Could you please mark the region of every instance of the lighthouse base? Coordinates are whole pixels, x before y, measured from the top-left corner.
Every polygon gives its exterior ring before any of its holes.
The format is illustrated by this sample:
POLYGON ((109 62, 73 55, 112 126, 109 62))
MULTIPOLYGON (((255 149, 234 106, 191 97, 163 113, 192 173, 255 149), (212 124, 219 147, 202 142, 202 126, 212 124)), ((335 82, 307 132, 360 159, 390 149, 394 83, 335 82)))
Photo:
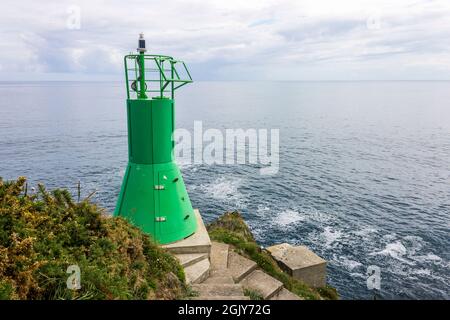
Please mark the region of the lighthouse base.
POLYGON ((180 241, 179 241, 162 246, 169 251, 174 254, 204 254, 208 257, 210 256, 211 246, 211 241, 205 225, 198 209, 194 209, 194 213, 197 221, 197 228, 196 232, 192 235, 180 241))
POLYGON ((157 243, 162 244, 166 244, 178 241, 190 236, 197 230, 197 220, 188 195, 186 189, 181 173, 175 162, 162 163, 156 164, 138 164, 129 162, 125 174, 120 194, 117 203, 114 215, 123 217, 146 233, 152 236, 157 243))

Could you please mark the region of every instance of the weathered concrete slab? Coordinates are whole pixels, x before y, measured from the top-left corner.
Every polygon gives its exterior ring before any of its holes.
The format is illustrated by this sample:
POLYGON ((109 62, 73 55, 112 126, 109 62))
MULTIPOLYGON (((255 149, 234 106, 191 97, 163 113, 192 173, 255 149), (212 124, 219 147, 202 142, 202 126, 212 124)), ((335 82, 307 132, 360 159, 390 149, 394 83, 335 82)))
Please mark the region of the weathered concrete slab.
POLYGON ((283 244, 275 245, 267 248, 267 250, 277 262, 282 269, 293 277, 302 281, 306 284, 312 287, 321 287, 326 285, 326 267, 327 261, 323 259, 304 246, 293 246, 284 242, 283 244))
POLYGON ((303 300, 298 296, 285 288, 282 288, 280 292, 269 299, 271 300, 303 300))
POLYGON ((189 253, 187 254, 175 254, 175 256, 179 261, 181 265, 185 268, 194 264, 204 259, 208 259, 208 255, 205 253, 189 253))
POLYGON ((212 283, 217 284, 233 284, 235 283, 232 277, 228 275, 229 276, 223 276, 213 275, 212 271, 210 274, 210 277, 203 282, 204 284, 208 284, 212 283))
POLYGON ((236 282, 240 282, 241 280, 252 272, 257 268, 257 264, 253 261, 242 256, 230 250, 228 258, 228 270, 231 275, 236 282))
POLYGON ((223 270, 210 270, 209 276, 212 277, 219 277, 223 276, 226 277, 230 277, 234 280, 231 272, 230 269, 225 269, 223 270))
POLYGON ((210 263, 208 259, 204 259, 192 265, 185 268, 184 269, 185 274, 186 278, 186 282, 189 284, 194 284, 203 282, 204 280, 208 278, 209 274, 210 267, 210 263))
POLYGON ((278 280, 272 277, 260 270, 254 270, 251 274, 247 276, 240 282, 244 289, 249 289, 257 292, 261 294, 263 298, 267 300, 274 296, 283 288, 283 284, 278 280))
POLYGON ((228 259, 229 245, 224 243, 214 242, 213 240, 211 247, 210 259, 211 265, 211 270, 223 270, 227 268, 228 263, 228 259))
POLYGON ((197 230, 194 234, 183 240, 173 243, 162 246, 164 248, 175 254, 200 253, 206 253, 209 257, 211 247, 211 243, 210 238, 199 212, 196 208, 194 212, 196 216, 198 225, 197 230))
POLYGON ((226 268, 228 269, 218 270, 212 270, 210 271, 210 275, 211 277, 222 276, 231 276, 232 278, 232 273, 230 269, 226 268))
POLYGON ((207 297, 214 296, 244 296, 243 290, 241 285, 237 284, 207 284, 201 283, 203 284, 196 284, 192 286, 192 289, 198 293, 200 297, 209 296, 207 297))

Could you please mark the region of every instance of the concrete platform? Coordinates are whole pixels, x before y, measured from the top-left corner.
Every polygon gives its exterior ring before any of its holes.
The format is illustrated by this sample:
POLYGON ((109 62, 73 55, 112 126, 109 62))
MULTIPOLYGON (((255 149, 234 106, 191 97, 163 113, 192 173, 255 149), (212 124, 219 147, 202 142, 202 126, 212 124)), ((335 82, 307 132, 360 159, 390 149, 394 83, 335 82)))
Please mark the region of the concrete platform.
POLYGON ((230 250, 228 258, 228 271, 236 282, 239 282, 252 272, 257 268, 257 264, 253 261, 242 256, 230 250))
POLYGON ((265 300, 269 299, 274 296, 283 288, 283 284, 278 280, 272 277, 260 270, 255 270, 241 281, 242 287, 245 289, 249 289, 260 293, 265 300))
POLYGON ((284 242, 283 244, 275 245, 267 248, 267 250, 277 262, 279 264, 280 268, 293 277, 302 281, 306 284, 312 287, 322 287, 326 285, 326 267, 327 261, 323 259, 304 246, 293 246, 284 242))
POLYGON ((161 246, 171 252, 171 253, 176 254, 205 253, 209 256, 211 248, 211 242, 210 238, 200 214, 197 208, 194 211, 197 221, 197 231, 192 235, 185 239, 169 244, 161 246))

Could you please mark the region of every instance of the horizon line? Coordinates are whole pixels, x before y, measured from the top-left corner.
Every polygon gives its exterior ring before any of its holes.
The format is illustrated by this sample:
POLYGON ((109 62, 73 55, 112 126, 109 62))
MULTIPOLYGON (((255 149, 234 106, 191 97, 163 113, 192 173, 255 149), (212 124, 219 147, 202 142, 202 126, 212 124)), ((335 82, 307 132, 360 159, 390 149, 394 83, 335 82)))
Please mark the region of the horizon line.
MULTIPOLYGON (((260 80, 256 79, 250 80, 224 80, 217 79, 213 80, 194 80, 194 82, 449 82, 450 79, 391 79, 374 79, 352 80, 339 79, 337 80, 260 80)), ((66 79, 52 80, 1 80, 0 78, 0 83, 21 83, 44 82, 99 82, 97 83, 106 82, 110 83, 113 82, 121 83, 125 80, 71 80, 66 79)))

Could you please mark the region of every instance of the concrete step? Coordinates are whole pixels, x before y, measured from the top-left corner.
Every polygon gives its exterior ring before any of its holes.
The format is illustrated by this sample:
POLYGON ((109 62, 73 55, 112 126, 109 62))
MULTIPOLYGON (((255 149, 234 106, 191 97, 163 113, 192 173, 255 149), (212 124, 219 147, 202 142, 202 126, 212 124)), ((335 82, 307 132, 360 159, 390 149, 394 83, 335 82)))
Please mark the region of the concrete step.
POLYGON ((243 288, 252 290, 257 292, 261 294, 264 299, 267 300, 274 296, 283 288, 283 284, 279 281, 260 270, 255 270, 250 274, 240 281, 243 287, 243 288))
POLYGON ((247 296, 241 295, 243 296, 201 296, 192 298, 192 300, 249 300, 251 299, 247 296))
POLYGON ((194 264, 204 259, 208 259, 208 255, 205 253, 189 253, 187 254, 175 254, 175 256, 179 261, 181 265, 185 268, 194 264))
POLYGON ((255 270, 257 268, 257 264, 253 261, 242 256, 230 250, 228 258, 228 270, 235 282, 239 282, 245 277, 255 270))
POLYGON ((204 280, 208 278, 209 274, 210 267, 210 263, 208 259, 203 259, 185 268, 184 269, 187 284, 194 284, 203 282, 204 280))
POLYGON ((304 300, 295 294, 291 292, 285 288, 282 288, 277 294, 270 298, 270 300, 304 300))
POLYGON ((217 275, 211 275, 212 273, 211 271, 209 278, 204 281, 203 283, 206 284, 212 284, 210 283, 217 284, 233 284, 235 283, 233 279, 230 275, 223 275, 225 276, 217 275))
POLYGON ((197 231, 192 235, 183 240, 173 243, 162 246, 171 252, 171 253, 176 254, 201 253, 205 253, 209 256, 211 248, 211 241, 205 226, 198 210, 195 208, 194 213, 196 215, 197 223, 197 231))
POLYGON ((228 269, 224 269, 226 270, 211 270, 210 273, 210 277, 225 276, 229 276, 233 278, 232 275, 231 271, 228 269))
POLYGON ((210 258, 211 266, 211 270, 223 270, 227 268, 228 263, 228 259, 229 245, 227 244, 216 242, 212 242, 211 249, 210 258))
POLYGON ((207 284, 201 283, 203 284, 198 284, 192 285, 192 289, 198 293, 199 297, 222 296, 243 296, 244 294, 242 286, 238 284, 207 284))

